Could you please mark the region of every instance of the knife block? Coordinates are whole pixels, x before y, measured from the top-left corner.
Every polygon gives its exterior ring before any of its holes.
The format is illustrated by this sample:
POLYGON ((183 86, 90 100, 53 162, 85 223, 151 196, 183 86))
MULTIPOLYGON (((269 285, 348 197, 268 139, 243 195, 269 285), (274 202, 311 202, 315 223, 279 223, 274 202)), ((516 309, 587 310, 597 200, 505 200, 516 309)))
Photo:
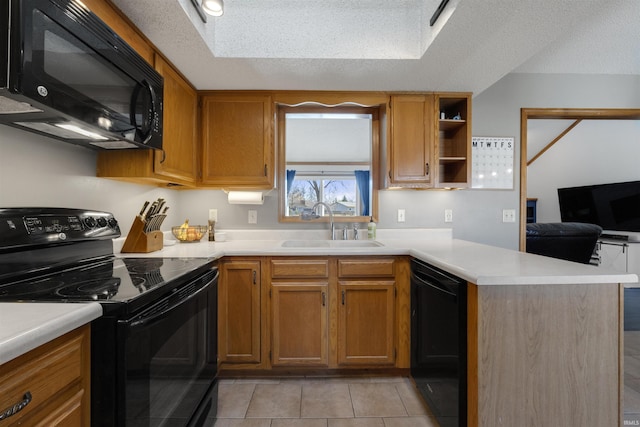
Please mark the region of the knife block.
POLYGON ((145 233, 144 230, 146 222, 138 216, 136 216, 131 227, 121 251, 123 253, 148 253, 163 249, 163 240, 164 236, 162 231, 158 230, 145 233))

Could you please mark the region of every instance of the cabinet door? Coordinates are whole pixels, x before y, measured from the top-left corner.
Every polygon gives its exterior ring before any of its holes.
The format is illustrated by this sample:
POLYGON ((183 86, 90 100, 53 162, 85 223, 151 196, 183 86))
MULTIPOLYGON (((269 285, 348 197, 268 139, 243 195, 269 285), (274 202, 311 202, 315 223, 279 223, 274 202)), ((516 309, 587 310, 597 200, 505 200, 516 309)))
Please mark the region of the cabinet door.
POLYGON ((391 132, 389 160, 389 182, 390 186, 428 187, 432 185, 432 146, 434 137, 433 118, 433 110, 434 98, 430 95, 397 95, 391 97, 391 132))
POLYGON ((222 263, 219 287, 219 356, 221 362, 244 363, 260 363, 260 266, 260 261, 254 260, 230 261, 222 263))
POLYGON ((640 277, 640 243, 629 243, 627 250, 627 272, 635 274, 640 277))
POLYGON ((0 364, 0 410, 3 411, 27 400, 26 391, 31 394, 30 401, 20 410, 4 421, 0 420, 1 426, 84 426, 90 424, 90 387, 91 331, 89 323, 3 364, 0 364))
POLYGON ((179 182, 195 184, 196 178, 196 153, 198 116, 197 101, 197 93, 162 57, 156 55, 156 69, 164 77, 163 126, 163 151, 154 151, 154 173, 167 177, 169 181, 173 179, 179 182))
POLYGON ((629 272, 628 267, 628 245, 624 243, 610 242, 599 241, 597 247, 600 260, 600 266, 603 267, 613 269, 613 270, 625 273, 629 272))
POLYGON ((271 333, 272 341, 272 366, 279 366, 292 365, 299 366, 303 365, 328 366, 328 335, 327 328, 328 282, 273 282, 271 287, 272 329, 271 333))
POLYGON ((263 95, 241 94, 211 94, 203 96, 202 101, 202 184, 230 189, 237 188, 273 189, 274 150, 273 145, 272 126, 273 118, 271 97, 263 95))
POLYGON ((77 426, 83 426, 87 418, 85 414, 83 414, 82 401, 83 399, 88 400, 88 393, 82 390, 69 397, 66 401, 51 408, 50 411, 45 411, 46 415, 43 419, 34 424, 37 427, 54 427, 77 426))
POLYGON ((338 356, 338 364, 343 365, 374 364, 394 364, 395 360, 394 311, 394 281, 371 281, 339 281, 339 291, 338 356))

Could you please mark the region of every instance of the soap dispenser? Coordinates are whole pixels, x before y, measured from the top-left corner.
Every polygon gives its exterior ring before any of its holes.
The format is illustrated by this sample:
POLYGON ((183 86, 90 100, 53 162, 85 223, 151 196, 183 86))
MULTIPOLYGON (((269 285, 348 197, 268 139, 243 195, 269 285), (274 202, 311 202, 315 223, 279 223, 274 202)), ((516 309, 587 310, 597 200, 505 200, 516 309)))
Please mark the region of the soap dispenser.
POLYGON ((371 217, 367 227, 368 233, 367 235, 369 240, 375 240, 376 236, 376 223, 374 222, 372 217, 371 217))

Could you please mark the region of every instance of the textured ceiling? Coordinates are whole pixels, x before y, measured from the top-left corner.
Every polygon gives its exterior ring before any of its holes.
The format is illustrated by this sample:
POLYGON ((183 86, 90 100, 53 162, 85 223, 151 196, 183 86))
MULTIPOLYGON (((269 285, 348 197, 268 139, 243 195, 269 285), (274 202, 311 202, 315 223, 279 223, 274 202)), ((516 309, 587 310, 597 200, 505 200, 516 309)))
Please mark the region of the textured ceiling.
POLYGON ((370 90, 408 90, 470 91, 478 94, 510 72, 627 74, 640 74, 640 0, 451 0, 434 28, 427 23, 440 0, 329 0, 321 2, 309 0, 225 0, 225 14, 202 23, 190 0, 112 0, 184 74, 199 89, 370 90))

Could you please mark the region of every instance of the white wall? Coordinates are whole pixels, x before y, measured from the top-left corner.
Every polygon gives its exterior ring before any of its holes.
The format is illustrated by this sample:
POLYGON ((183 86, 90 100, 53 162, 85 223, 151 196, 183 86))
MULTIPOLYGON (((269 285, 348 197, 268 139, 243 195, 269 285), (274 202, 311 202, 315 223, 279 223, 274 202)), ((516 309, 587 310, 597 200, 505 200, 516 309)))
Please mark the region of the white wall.
POLYGON ((640 121, 624 120, 592 120, 582 122, 527 168, 527 197, 538 198, 537 209, 537 222, 561 222, 557 192, 557 188, 640 180, 640 121))
POLYGON ((107 211, 113 213, 120 223, 123 234, 127 233, 134 217, 139 211, 144 201, 164 197, 171 208, 166 224, 176 223, 178 192, 154 187, 129 184, 95 177, 96 152, 89 149, 61 142, 47 137, 43 137, 6 126, 0 126, 0 207, 27 207, 32 206, 55 207, 69 207, 107 211))
MULTIPOLYGON (((473 136, 514 136, 516 140, 515 191, 492 192, 486 196, 478 199, 468 198, 463 202, 463 209, 471 211, 481 209, 488 218, 482 230, 460 230, 457 234, 467 239, 482 242, 489 242, 496 245, 514 248, 518 247, 518 227, 514 230, 506 228, 501 224, 497 225, 487 211, 503 206, 519 206, 519 181, 520 169, 519 165, 520 151, 520 109, 525 108, 640 108, 640 76, 539 74, 525 74, 513 73, 506 76, 482 93, 473 98, 473 136)), ((575 163, 568 160, 563 166, 563 170, 572 171, 575 163)), ((618 156, 623 157, 632 153, 621 152, 618 156)))
MULTIPOLYGON (((282 228, 321 228, 327 225, 311 224, 292 225, 277 223, 277 190, 271 191, 263 206, 228 205, 223 191, 205 190, 176 191, 95 178, 95 152, 0 125, 0 206, 67 206, 111 211, 118 218, 125 234, 144 201, 164 197, 171 208, 163 229, 180 224, 186 217, 193 223, 206 223, 209 208, 219 208, 219 228, 282 228), (247 225, 248 209, 258 210, 258 225, 247 225)), ((640 76, 535 75, 529 74, 510 74, 473 99, 473 136, 512 136, 516 138, 516 159, 519 159, 520 109, 525 107, 640 108, 640 76)), ((518 223, 502 224, 502 209, 517 209, 519 204, 519 161, 516 161, 514 190, 404 191, 382 191, 379 196, 380 228, 423 227, 452 227, 454 237, 514 249, 518 248, 519 228, 518 223), (396 223, 396 212, 398 208, 406 209, 406 223, 396 223), (453 209, 453 224, 444 224, 444 209, 453 209)))

